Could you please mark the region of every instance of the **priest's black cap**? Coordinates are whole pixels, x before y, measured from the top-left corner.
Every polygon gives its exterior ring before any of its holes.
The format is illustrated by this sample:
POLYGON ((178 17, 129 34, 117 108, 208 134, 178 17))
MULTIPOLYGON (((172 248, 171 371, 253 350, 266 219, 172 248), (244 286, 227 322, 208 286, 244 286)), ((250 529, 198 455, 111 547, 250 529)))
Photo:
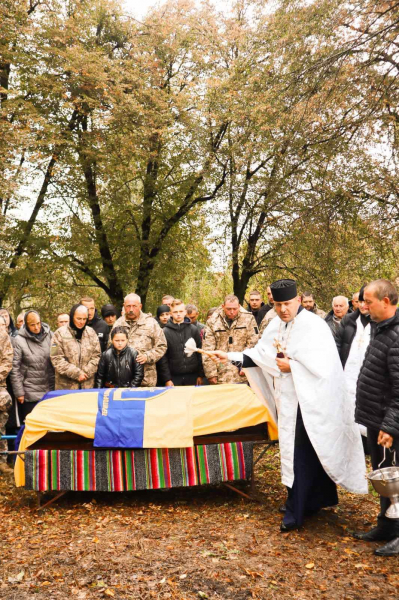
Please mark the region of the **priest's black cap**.
POLYGON ((277 302, 285 302, 290 300, 294 298, 298 295, 297 290, 296 281, 291 279, 283 279, 273 282, 270 287, 274 301, 277 302))

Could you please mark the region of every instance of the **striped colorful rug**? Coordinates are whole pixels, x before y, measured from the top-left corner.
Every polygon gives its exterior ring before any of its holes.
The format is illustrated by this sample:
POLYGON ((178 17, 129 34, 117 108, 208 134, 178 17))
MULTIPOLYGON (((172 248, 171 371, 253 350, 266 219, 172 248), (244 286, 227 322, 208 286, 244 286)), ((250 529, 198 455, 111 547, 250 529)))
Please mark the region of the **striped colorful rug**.
POLYGON ((253 454, 253 442, 236 442, 222 444, 200 445, 193 448, 175 449, 97 450, 28 450, 25 455, 25 489, 40 491, 62 490, 83 491, 127 491, 191 486, 218 483, 249 478, 252 472, 253 454))

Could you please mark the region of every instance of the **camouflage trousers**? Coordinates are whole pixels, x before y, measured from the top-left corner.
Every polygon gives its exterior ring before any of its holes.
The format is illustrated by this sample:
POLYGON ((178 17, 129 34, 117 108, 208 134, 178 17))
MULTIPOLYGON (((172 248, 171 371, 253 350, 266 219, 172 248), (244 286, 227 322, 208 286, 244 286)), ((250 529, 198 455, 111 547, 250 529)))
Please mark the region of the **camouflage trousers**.
MULTIPOLYGON (((9 416, 8 411, 12 404, 12 400, 10 396, 5 388, 0 388, 0 435, 5 435, 6 431, 6 425, 9 416)), ((2 452, 8 450, 7 440, 0 440, 0 451, 2 452)), ((7 459, 7 455, 0 455, 0 462, 6 463, 7 459)))

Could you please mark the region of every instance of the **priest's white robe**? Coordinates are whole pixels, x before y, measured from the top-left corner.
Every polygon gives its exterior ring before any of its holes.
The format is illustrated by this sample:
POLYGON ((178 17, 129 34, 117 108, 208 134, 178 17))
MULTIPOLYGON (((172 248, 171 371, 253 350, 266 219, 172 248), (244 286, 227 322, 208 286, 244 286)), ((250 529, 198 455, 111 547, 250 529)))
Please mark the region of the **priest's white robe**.
MULTIPOLYGON (((345 386, 347 402, 355 411, 356 395, 357 381, 367 348, 370 342, 371 327, 369 322, 364 326, 359 315, 356 321, 356 333, 351 345, 349 353, 344 369, 345 386)), ((363 436, 367 437, 367 428, 362 425, 358 425, 360 431, 363 436)))
MULTIPOLYGON (((293 467, 296 419, 299 404, 306 430, 312 445, 325 471, 335 483, 354 493, 367 494, 367 487, 365 459, 359 430, 354 420, 354 409, 346 402, 344 375, 335 342, 328 325, 316 315, 306 310, 301 310, 293 321, 286 343, 285 353, 290 359, 291 373, 283 373, 277 368, 275 340, 282 336, 286 324, 279 318, 273 319, 254 348, 243 351, 259 366, 245 369, 250 384, 256 393, 261 393, 270 409, 274 404, 277 409, 282 478, 283 485, 293 487, 294 475, 293 467)), ((237 360, 237 353, 229 353, 229 359, 237 360)))

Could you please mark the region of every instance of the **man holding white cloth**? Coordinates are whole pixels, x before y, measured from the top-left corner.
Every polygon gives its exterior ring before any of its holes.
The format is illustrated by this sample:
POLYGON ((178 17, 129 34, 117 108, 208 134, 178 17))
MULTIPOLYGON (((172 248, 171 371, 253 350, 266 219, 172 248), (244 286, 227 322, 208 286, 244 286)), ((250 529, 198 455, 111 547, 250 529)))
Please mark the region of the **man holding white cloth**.
POLYGON ((215 355, 223 362, 230 360, 243 368, 253 390, 261 397, 273 414, 277 408, 282 477, 282 481, 289 489, 281 531, 286 532, 301 526, 305 516, 313 514, 323 508, 338 504, 336 483, 355 493, 367 494, 367 482, 365 478, 365 462, 359 430, 354 421, 354 406, 349 406, 345 398, 343 371, 335 343, 327 324, 320 318, 301 307, 294 280, 284 279, 274 282, 271 286, 275 309, 279 318, 273 319, 256 346, 241 353, 215 351, 215 355))

